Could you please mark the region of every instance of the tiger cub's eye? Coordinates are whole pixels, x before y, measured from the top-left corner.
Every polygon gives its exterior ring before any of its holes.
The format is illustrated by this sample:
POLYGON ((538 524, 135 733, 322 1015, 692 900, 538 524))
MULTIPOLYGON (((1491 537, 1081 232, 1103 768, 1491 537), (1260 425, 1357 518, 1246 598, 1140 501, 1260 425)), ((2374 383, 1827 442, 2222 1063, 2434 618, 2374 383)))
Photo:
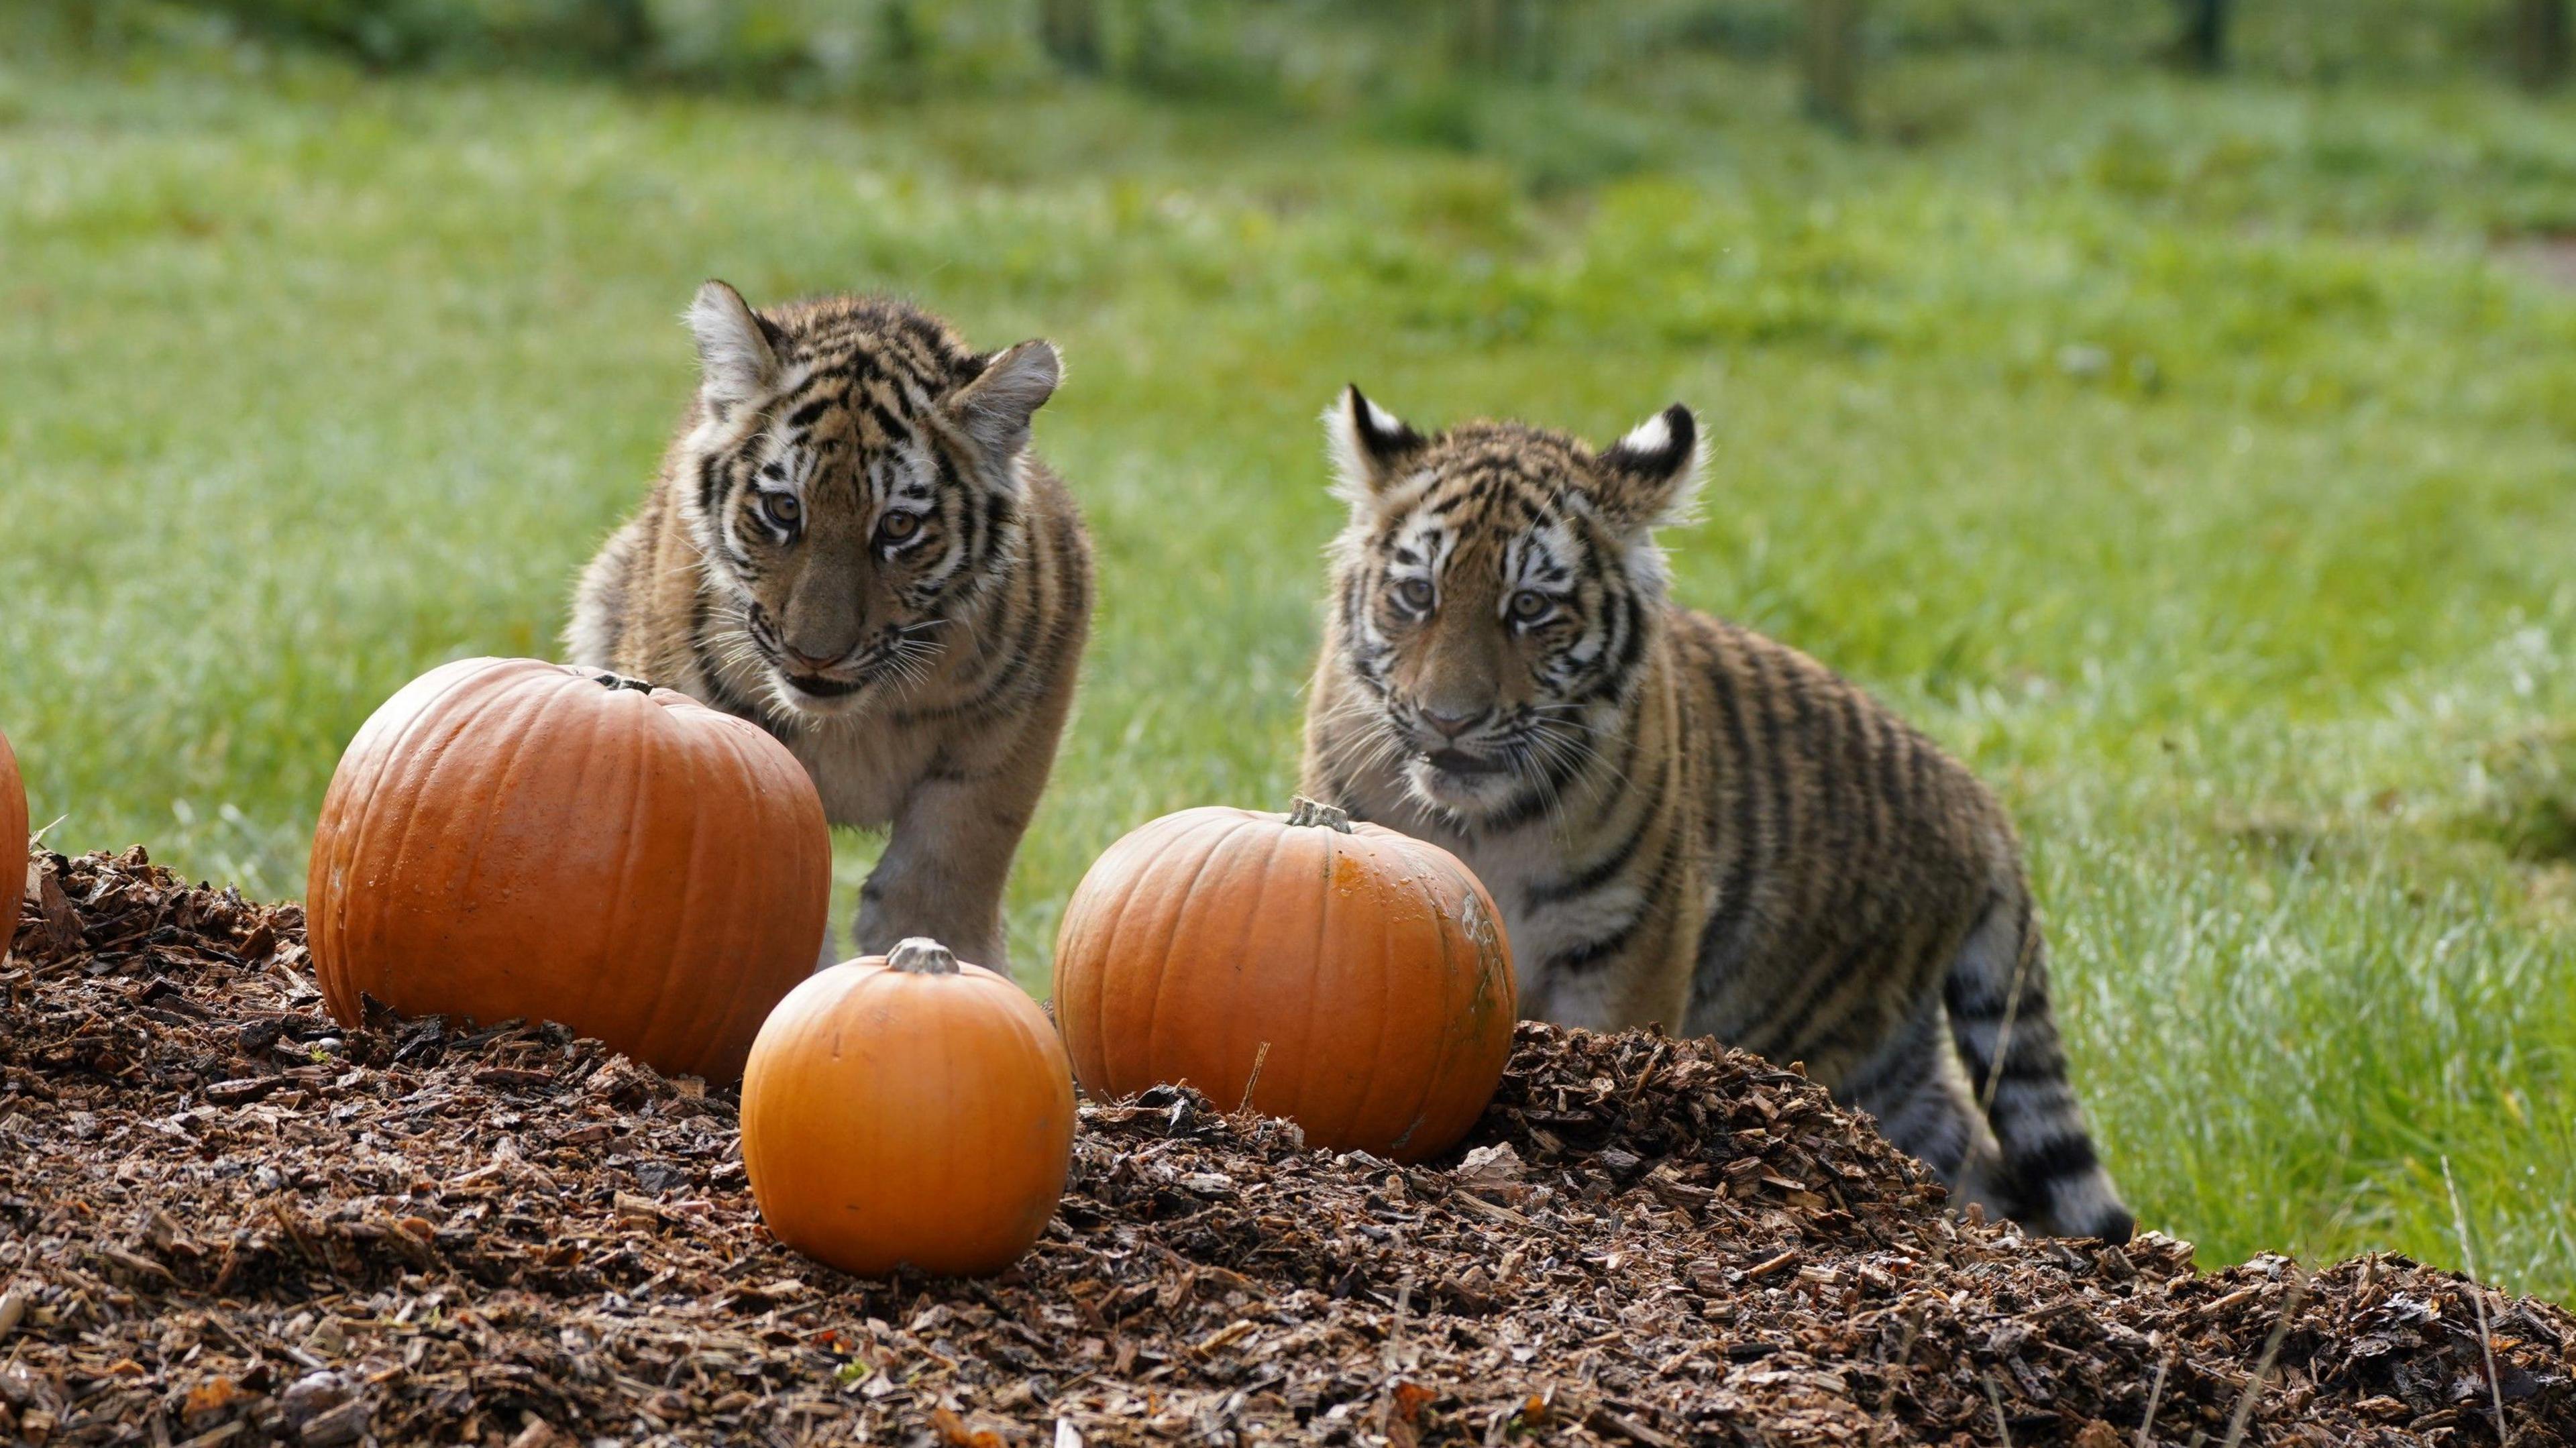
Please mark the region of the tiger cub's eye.
POLYGON ((1434 592, 1432 585, 1426 580, 1416 578, 1403 580, 1398 586, 1397 593, 1400 600, 1408 607, 1415 610, 1427 610, 1433 602, 1434 592))
POLYGON ((921 521, 918 515, 904 512, 888 513, 881 521, 878 530, 881 541, 888 543, 897 543, 908 539, 919 531, 921 521))
POLYGON ((1509 610, 1514 619, 1522 621, 1534 620, 1547 612, 1552 605, 1553 600, 1545 594, 1532 590, 1521 590, 1514 593, 1509 602, 1509 610))
POLYGON ((767 492, 762 495, 762 507, 767 520, 783 529, 792 530, 801 522, 802 509, 801 502, 795 495, 782 492, 767 492))

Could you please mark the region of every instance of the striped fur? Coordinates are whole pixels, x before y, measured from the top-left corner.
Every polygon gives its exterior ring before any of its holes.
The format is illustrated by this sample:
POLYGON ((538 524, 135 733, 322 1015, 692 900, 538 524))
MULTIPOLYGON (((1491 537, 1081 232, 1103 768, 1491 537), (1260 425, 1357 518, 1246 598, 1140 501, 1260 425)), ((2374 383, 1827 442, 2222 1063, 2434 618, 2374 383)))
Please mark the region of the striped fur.
POLYGON ((1504 910, 1529 1015, 1599 1029, 1659 1023, 1798 1062, 1972 1200, 2058 1233, 2125 1239, 2133 1224, 2099 1162, 2070 1088, 2050 1006, 2044 953, 2014 833, 1991 792, 1925 737, 1805 654, 1669 601, 1654 529, 1685 507, 1698 470, 1697 423, 1685 407, 1667 409, 1606 451, 1520 424, 1474 423, 1426 438, 1350 389, 1328 418, 1351 522, 1335 544, 1326 641, 1311 693, 1305 766, 1306 792, 1448 847, 1472 864, 1504 910))
POLYGON ((1070 705, 1093 598, 1089 544, 1064 485, 1027 449, 1031 417, 1058 383, 1057 354, 1044 340, 978 354, 937 318, 888 298, 832 298, 753 313, 729 286, 708 282, 688 314, 702 363, 702 384, 641 511, 610 539, 582 576, 566 641, 573 661, 670 686, 765 726, 806 763, 833 823, 891 831, 886 849, 862 890, 854 932, 861 953, 882 953, 906 936, 933 936, 974 962, 1005 968, 1001 896, 1009 867, 1048 776, 1070 705))

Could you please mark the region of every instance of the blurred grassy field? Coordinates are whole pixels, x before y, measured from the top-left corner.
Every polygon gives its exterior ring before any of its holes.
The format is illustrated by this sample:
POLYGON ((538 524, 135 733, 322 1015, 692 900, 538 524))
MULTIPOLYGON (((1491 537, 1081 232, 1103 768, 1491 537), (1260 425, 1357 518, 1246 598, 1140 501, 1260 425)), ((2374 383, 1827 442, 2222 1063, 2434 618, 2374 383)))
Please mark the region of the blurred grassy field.
MULTIPOLYGON (((1673 538, 1680 596, 1793 640, 1897 702, 2002 788, 2030 839, 2081 1082, 2111 1162, 2146 1219, 2225 1259, 2270 1247, 2460 1259, 2439 1163, 2449 1155, 2489 1274, 2566 1299, 2576 1290, 2576 303, 2543 275, 2576 221, 2576 108, 2433 79, 2350 87, 2180 82, 2134 64, 1953 53, 1874 75, 1872 135, 1844 142, 1803 125, 1776 69, 1677 57, 1604 94, 1476 91, 1337 123, 1161 105, 1078 88, 995 99, 800 108, 524 80, 387 79, 258 50, 122 60, 0 46, 0 710, 59 848, 146 842, 180 869, 274 897, 299 891, 310 820, 342 743, 397 684, 445 657, 550 650, 573 571, 642 489, 692 378, 677 311, 710 273, 763 300, 831 288, 899 288, 952 315, 981 343, 1055 337, 1071 373, 1038 435, 1085 505, 1102 550, 1103 603, 1079 715, 1012 888, 1018 971, 1041 982, 1057 906, 1092 855, 1137 821, 1194 802, 1278 803, 1289 789, 1322 545, 1334 527, 1313 417, 1346 378, 1424 422, 1503 411, 1606 435, 1676 397, 1702 408, 1716 437, 1705 522, 1673 538)), ((844 840, 845 898, 871 850, 844 840)))

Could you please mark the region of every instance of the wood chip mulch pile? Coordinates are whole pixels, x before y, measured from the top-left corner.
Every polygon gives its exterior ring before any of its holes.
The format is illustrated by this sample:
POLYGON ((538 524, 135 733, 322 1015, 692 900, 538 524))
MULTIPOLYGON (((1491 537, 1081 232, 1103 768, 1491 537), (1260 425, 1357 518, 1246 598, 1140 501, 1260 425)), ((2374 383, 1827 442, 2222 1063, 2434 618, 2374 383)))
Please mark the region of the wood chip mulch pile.
POLYGON ((2119 1251, 1952 1219, 1917 1168, 1797 1074, 1705 1045, 1524 1027, 1503 1091, 1461 1159, 1415 1167, 1303 1150, 1293 1126, 1226 1115, 1183 1090, 1084 1108, 1073 1188, 1035 1253, 999 1281, 860 1283, 792 1255, 766 1237, 747 1190, 728 1093, 658 1076, 556 1027, 385 1020, 347 1031, 322 1014, 295 910, 186 887, 133 852, 37 862, 0 995, 0 1434, 35 1443, 683 1442, 980 1444, 1561 1441, 1642 1444, 2224 1444, 2240 1411, 2247 1444, 2576 1443, 2576 1318, 2388 1255, 2305 1273, 2279 1257, 2199 1276, 2186 1244, 2150 1235, 2119 1251))

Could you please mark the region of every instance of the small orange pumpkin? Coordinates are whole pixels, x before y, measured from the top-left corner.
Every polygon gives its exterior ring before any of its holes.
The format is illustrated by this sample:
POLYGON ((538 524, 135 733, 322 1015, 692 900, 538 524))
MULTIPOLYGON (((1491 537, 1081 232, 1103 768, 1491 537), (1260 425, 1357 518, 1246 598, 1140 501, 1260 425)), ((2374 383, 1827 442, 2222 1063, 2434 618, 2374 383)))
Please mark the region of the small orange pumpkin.
POLYGON ((329 1011, 344 1024, 360 1023, 362 992, 406 1014, 556 1020, 668 1073, 735 1079, 763 1018, 812 969, 825 936, 831 846, 818 795, 799 761, 761 728, 670 691, 560 665, 522 659, 469 659, 439 667, 399 691, 365 723, 341 760, 322 805, 308 877, 309 943, 329 1011))
POLYGON ((32 851, 29 842, 29 810, 19 766, 5 733, 0 733, 0 960, 6 960, 20 915, 23 887, 32 851))
POLYGON ((1448 851, 1303 800, 1292 816, 1212 806, 1168 815, 1129 834, 1094 863, 1066 907, 1055 949, 1054 1008, 1080 1084, 1095 1096, 1124 1096, 1157 1083, 1187 1082, 1229 1110, 1247 1098, 1254 1109, 1298 1121, 1311 1144, 1415 1162, 1455 1145, 1488 1104, 1510 1052, 1517 991, 1508 946, 1492 901, 1470 871, 1448 851))
POLYGON ((1028 1251, 1055 1212, 1069 1171, 1076 1112, 1070 1071, 1055 1030, 1035 1002, 1012 981, 955 957, 935 941, 914 937, 884 956, 835 965, 798 986, 766 1021, 751 1052, 741 1098, 742 1149, 755 1200, 772 1233, 792 1248, 855 1275, 877 1277, 904 1268, 946 1277, 997 1273, 1028 1251))

